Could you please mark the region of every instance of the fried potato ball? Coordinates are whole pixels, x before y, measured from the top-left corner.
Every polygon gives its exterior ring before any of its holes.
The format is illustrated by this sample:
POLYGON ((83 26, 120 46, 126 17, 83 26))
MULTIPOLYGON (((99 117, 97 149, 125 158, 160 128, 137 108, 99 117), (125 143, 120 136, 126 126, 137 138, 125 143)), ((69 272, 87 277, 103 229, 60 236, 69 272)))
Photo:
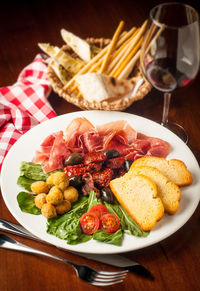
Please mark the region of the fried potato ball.
POLYGON ((42 215, 47 218, 49 219, 50 218, 55 218, 57 215, 56 209, 55 206, 54 206, 50 203, 46 203, 42 206, 41 211, 42 215))
POLYGON ((79 194, 76 188, 72 186, 70 186, 64 191, 63 196, 64 194, 64 199, 69 200, 71 202, 76 202, 78 199, 79 194))
POLYGON ((51 185, 55 185, 59 187, 62 190, 66 189, 69 185, 69 180, 67 176, 64 172, 58 171, 50 175, 47 179, 47 184, 51 185))
POLYGON ((66 200, 63 200, 63 202, 56 206, 55 207, 58 215, 59 214, 63 214, 67 212, 71 209, 71 205, 70 201, 66 200))
POLYGON ((46 182, 49 186, 50 188, 53 184, 53 174, 51 174, 51 175, 47 177, 46 182))
POLYGON ((33 193, 37 194, 44 193, 48 193, 49 189, 49 187, 47 183, 43 181, 37 181, 31 184, 31 189, 33 193))
POLYGON ((57 187, 59 186, 53 186, 50 190, 48 194, 47 193, 46 201, 52 204, 56 205, 60 204, 63 200, 63 195, 62 191, 57 187))
POLYGON ((46 202, 46 196, 48 196, 44 193, 41 193, 37 195, 34 201, 37 208, 41 209, 42 207, 46 202))
POLYGON ((62 182, 68 179, 67 174, 66 176, 65 172, 58 171, 52 174, 53 178, 51 179, 53 179, 53 183, 54 185, 58 185, 62 182))
POLYGON ((66 180, 62 182, 57 185, 61 190, 65 190, 69 185, 69 179, 67 178, 66 180))

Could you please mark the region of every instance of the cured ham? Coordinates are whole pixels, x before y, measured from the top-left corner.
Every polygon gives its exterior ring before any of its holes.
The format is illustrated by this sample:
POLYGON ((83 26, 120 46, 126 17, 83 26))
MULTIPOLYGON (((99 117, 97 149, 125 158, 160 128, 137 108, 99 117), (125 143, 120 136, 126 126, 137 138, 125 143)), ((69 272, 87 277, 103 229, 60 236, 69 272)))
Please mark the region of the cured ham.
POLYGON ((162 157, 166 158, 170 151, 170 144, 167 142, 159 138, 151 137, 145 135, 140 133, 138 133, 138 138, 144 141, 144 140, 150 143, 150 146, 146 154, 151 156, 162 157))
POLYGON ((103 140, 104 144, 103 145, 103 149, 104 151, 107 147, 110 141, 114 138, 123 144, 129 145, 130 144, 134 141, 133 140, 137 138, 137 133, 127 122, 123 120, 118 120, 120 121, 115 121, 99 126, 97 126, 97 131, 100 136, 100 137, 104 137, 103 140))
POLYGON ((54 133, 46 137, 40 146, 41 150, 36 151, 33 162, 34 161, 36 163, 42 163, 47 160, 48 160, 53 144, 58 133, 54 133))
POLYGON ((76 148, 80 147, 83 149, 84 147, 82 143, 80 138, 84 133, 89 132, 93 132, 95 129, 94 125, 91 124, 86 118, 82 117, 83 118, 77 118, 72 121, 67 127, 65 131, 65 141, 68 148, 76 148))
POLYGON ((34 160, 34 162, 41 160, 40 161, 43 167, 43 170, 47 173, 57 169, 62 169, 64 165, 64 161, 65 157, 69 155, 71 153, 67 147, 63 137, 63 132, 61 131, 57 133, 49 136, 45 139, 41 146, 41 151, 37 151, 34 160))
POLYGON ((104 146, 104 144, 105 136, 100 136, 98 132, 96 131, 88 131, 90 132, 86 132, 81 136, 80 140, 82 141, 82 148, 85 148, 86 153, 87 152, 91 152, 102 151, 104 146))
POLYGON ((58 169, 64 168, 64 159, 74 152, 80 152, 84 157, 88 153, 99 153, 99 157, 107 149, 116 149, 124 159, 132 161, 142 156, 149 155, 160 157, 165 157, 169 154, 170 146, 167 142, 161 139, 147 136, 143 134, 136 132, 126 121, 122 120, 110 122, 96 127, 85 118, 81 117, 73 120, 71 122, 66 129, 64 133, 61 131, 52 134, 45 139, 41 145, 41 149, 35 153, 34 162, 41 163, 45 172, 49 172, 58 169))
POLYGON ((109 143, 114 139, 118 141, 123 144, 127 145, 129 144, 136 138, 137 134, 135 130, 125 121, 123 120, 119 120, 121 121, 116 121, 107 123, 103 125, 97 126, 97 127, 85 132, 80 136, 79 141, 82 145, 82 148, 87 152, 91 152, 102 151, 106 150, 109 146, 109 143))

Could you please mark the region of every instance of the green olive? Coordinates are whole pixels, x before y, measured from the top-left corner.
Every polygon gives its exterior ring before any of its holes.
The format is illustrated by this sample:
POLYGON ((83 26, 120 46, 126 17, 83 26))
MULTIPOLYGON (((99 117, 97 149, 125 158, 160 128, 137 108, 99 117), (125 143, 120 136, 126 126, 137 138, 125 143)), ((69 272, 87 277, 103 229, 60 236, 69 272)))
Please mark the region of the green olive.
POLYGON ((111 190, 109 189, 111 188, 106 187, 104 188, 102 188, 101 191, 101 198, 102 200, 107 202, 108 203, 113 204, 114 202, 114 196, 111 190))
POLYGON ((82 179, 82 177, 78 175, 76 175, 69 178, 69 185, 74 187, 77 188, 81 187, 83 182, 82 179))
POLYGON ((65 160, 65 164, 64 162, 65 166, 71 165, 74 165, 82 163, 83 159, 81 154, 79 153, 74 153, 70 154, 65 160))
POLYGON ((120 154, 117 150, 113 149, 108 149, 110 150, 106 150, 104 153, 104 155, 108 158, 106 159, 110 159, 120 157, 120 154))

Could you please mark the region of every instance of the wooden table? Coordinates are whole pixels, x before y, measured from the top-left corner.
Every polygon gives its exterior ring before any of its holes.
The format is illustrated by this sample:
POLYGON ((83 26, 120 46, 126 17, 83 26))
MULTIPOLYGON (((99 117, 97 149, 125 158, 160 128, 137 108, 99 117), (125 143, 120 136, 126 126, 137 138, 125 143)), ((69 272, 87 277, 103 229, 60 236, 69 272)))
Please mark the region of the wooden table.
MULTIPOLYGON (((82 1, 40 1, 34 0, 21 5, 19 0, 15 5, 10 0, 1 5, 0 30, 0 76, 1 86, 11 85, 15 82, 20 71, 33 60, 34 56, 40 51, 37 45, 38 42, 48 42, 58 46, 62 45, 62 40, 59 32, 62 27, 84 38, 88 36, 111 38, 121 18, 125 21, 127 29, 133 26, 140 26, 147 17, 150 9, 162 1, 133 1, 129 0, 117 1, 94 1, 90 0, 82 1)), ((154 280, 145 279, 130 272, 122 284, 113 286, 107 290, 159 290, 200 290, 199 278, 200 264, 200 235, 199 226, 200 218, 199 211, 199 206, 188 222, 178 231, 170 237, 155 245, 141 250, 129 253, 125 255, 142 264, 150 270, 154 276, 154 280)), ((100 288, 90 286, 77 278, 72 268, 50 259, 0 249, 0 290, 4 291, 53 290, 59 291, 68 290, 99 290, 100 288)), ((175 121, 182 125, 190 133, 188 145, 200 163, 200 133, 199 129, 200 115, 199 91, 200 74, 196 79, 192 84, 180 91, 173 93, 169 115, 170 120, 175 121)), ((159 122, 161 120, 163 101, 162 94, 153 89, 144 99, 134 104, 125 111, 159 122)), ((82 258, 74 254, 50 246, 11 235, 26 244, 76 262, 89 264, 94 267, 106 270, 115 270, 116 268, 82 258)), ((48 99, 58 115, 81 110, 77 107, 67 102, 52 92, 48 99)), ((0 195, 0 217, 15 222, 14 218, 7 208, 0 195)), ((200 5, 195 1, 186 1, 200 11, 200 5)))

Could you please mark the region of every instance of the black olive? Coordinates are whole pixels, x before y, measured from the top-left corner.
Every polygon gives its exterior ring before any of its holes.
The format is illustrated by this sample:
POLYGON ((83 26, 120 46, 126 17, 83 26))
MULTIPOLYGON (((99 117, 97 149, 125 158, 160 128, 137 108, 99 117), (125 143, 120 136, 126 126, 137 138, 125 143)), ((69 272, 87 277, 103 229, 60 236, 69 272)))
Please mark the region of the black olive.
POLYGON ((102 188, 101 191, 101 199, 107 202, 108 203, 113 204, 114 202, 114 196, 111 190, 109 189, 111 188, 106 187, 104 188, 102 188))
POLYGON ((104 155, 109 159, 120 157, 120 153, 116 150, 114 149, 110 149, 106 151, 105 150, 104 155))
POLYGON ((83 183, 82 178, 81 176, 77 175, 70 177, 69 180, 69 185, 74 187, 77 188, 81 187, 83 183))
POLYGON ((125 171, 128 172, 130 168, 131 164, 132 166, 133 161, 129 160, 125 160, 124 165, 125 171))
POLYGON ((79 153, 74 153, 70 154, 65 160, 65 164, 64 162, 65 166, 71 165, 74 165, 82 163, 83 159, 81 154, 79 153))

